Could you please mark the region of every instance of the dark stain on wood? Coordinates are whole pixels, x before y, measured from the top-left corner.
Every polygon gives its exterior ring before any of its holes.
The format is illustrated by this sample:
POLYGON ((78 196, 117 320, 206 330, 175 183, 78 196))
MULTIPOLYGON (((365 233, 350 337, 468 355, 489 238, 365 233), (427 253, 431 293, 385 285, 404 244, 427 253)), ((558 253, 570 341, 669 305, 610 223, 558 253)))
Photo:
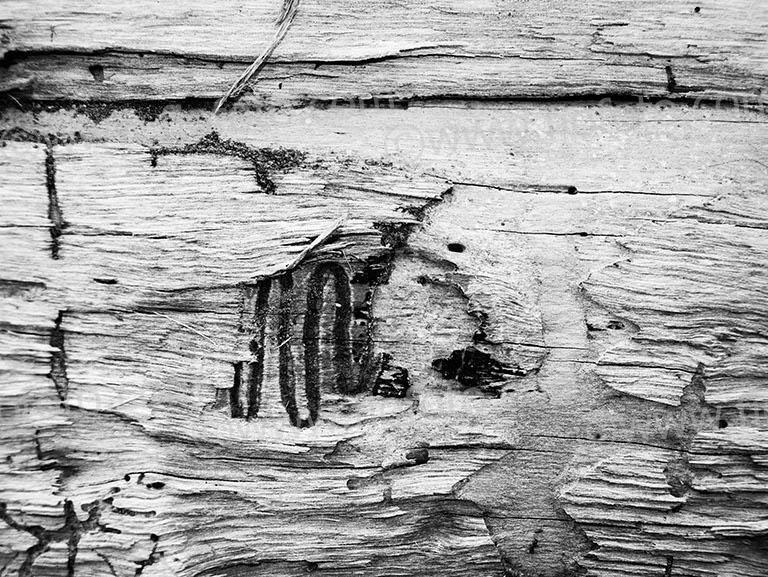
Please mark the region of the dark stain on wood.
POLYGON ((401 398, 405 397, 410 386, 410 380, 407 368, 391 364, 392 356, 388 353, 382 353, 380 361, 380 367, 372 390, 372 394, 386 397, 401 398))
POLYGON ((526 371, 501 362, 494 358, 488 353, 482 351, 471 345, 463 349, 454 350, 448 357, 435 359, 432 363, 432 368, 439 372, 444 379, 455 380, 464 388, 477 387, 485 393, 497 395, 504 381, 511 376, 524 376, 526 371))

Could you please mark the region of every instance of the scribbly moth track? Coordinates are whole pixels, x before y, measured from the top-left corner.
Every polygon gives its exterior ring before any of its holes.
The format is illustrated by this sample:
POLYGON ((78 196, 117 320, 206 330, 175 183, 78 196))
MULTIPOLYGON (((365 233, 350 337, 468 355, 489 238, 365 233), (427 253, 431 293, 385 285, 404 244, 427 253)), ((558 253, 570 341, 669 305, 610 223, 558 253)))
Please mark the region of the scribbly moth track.
POLYGON ((405 388, 398 389, 396 394, 388 394, 389 389, 375 386, 381 363, 373 351, 370 310, 373 292, 384 268, 363 263, 355 266, 348 261, 324 258, 308 261, 295 269, 244 287, 241 329, 243 333, 246 358, 234 364, 234 386, 222 394, 219 405, 226 404, 232 417, 249 419, 287 417, 291 425, 302 428, 313 426, 321 417, 323 407, 343 405, 346 398, 363 393, 400 397, 405 396, 405 388))

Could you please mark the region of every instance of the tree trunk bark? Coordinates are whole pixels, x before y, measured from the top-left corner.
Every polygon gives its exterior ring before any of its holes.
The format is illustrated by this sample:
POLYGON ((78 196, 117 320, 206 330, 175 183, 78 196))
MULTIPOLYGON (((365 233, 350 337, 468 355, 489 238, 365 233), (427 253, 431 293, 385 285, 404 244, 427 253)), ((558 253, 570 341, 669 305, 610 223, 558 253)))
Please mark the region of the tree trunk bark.
POLYGON ((762 576, 768 573, 768 354, 766 124, 764 109, 766 8, 741 0, 695 6, 680 2, 495 3, 487 2, 301 3, 288 33, 246 93, 214 117, 209 109, 273 35, 280 3, 61 3, 14 0, 3 3, 0 253, 0 575, 41 576, 504 576, 762 576))

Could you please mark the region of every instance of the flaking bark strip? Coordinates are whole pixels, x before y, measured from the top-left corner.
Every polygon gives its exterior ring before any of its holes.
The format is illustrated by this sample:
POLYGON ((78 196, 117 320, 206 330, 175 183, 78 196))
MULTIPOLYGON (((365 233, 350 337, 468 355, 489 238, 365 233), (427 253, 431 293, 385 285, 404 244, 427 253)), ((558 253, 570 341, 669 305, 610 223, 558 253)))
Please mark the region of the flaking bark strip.
POLYGON ((276 185, 272 178, 272 174, 285 171, 302 166, 306 158, 305 153, 295 149, 252 148, 243 143, 230 140, 222 140, 216 131, 212 131, 197 142, 180 147, 157 147, 150 149, 151 163, 155 167, 158 157, 176 154, 210 154, 237 157, 250 163, 253 167, 255 180, 265 193, 274 194, 276 190, 276 185))

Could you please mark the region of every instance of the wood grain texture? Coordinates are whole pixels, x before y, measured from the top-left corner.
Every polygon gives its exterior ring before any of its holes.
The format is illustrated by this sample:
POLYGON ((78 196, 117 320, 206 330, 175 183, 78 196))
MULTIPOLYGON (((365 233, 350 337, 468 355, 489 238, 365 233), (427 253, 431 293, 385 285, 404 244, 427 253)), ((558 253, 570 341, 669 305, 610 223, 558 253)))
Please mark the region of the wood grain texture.
POLYGON ((765 228, 765 116, 754 112, 676 107, 492 106, 476 109, 448 105, 402 110, 312 110, 228 114, 213 122, 170 107, 153 123, 119 110, 97 124, 72 110, 30 115, 6 110, 7 138, 49 142, 9 142, 1 149, 4 205, 2 216, 3 370, 2 561, 8 575, 81 575, 578 575, 763 575, 765 571, 766 433, 763 362, 765 228), (363 376, 364 389, 348 394, 338 391, 338 309, 354 311, 349 327, 352 375, 363 376), (312 420, 305 356, 318 341, 320 414, 312 420), (404 396, 373 393, 379 373, 400 383, 406 369, 408 384, 404 396), (341 267, 347 284, 312 285, 318 266, 341 267), (342 226, 286 276, 286 268, 339 219, 342 226), (299 427, 291 423, 280 383, 293 381, 299 427), (246 417, 252 401, 257 366, 263 367, 258 414, 246 417), (318 321, 318 338, 304 332, 308 315, 318 321), (57 132, 55 139, 35 136, 41 127, 57 132))
MULTIPOLYGON (((393 98, 399 100, 441 98, 548 98, 613 95, 707 99, 734 98, 763 106, 768 59, 766 48, 766 6, 752 0, 645 2, 622 0, 499 2, 493 1, 375 2, 303 0, 292 25, 246 97, 246 106, 280 106, 339 99, 393 98)), ((73 2, 10 0, 0 8, 6 71, 1 86, 38 100, 173 100, 189 98, 218 99, 271 42, 282 3, 277 0, 243 3, 187 1, 164 4, 146 0, 117 5, 113 2, 73 2)))

